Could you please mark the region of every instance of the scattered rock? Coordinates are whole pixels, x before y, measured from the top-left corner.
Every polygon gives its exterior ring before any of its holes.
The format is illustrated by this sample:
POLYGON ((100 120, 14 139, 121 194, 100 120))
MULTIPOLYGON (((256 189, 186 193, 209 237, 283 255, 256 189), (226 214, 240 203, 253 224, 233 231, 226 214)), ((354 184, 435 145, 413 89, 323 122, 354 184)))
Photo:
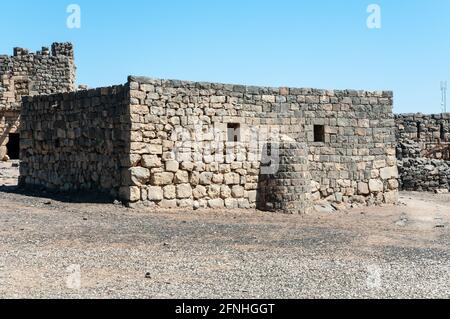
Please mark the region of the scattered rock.
POLYGON ((331 205, 333 204, 327 203, 323 203, 321 204, 315 205, 315 210, 320 213, 332 213, 336 211, 336 209, 331 205))
POLYGON ((395 225, 402 227, 406 226, 409 221, 406 215, 404 214, 403 214, 398 221, 395 222, 395 225))

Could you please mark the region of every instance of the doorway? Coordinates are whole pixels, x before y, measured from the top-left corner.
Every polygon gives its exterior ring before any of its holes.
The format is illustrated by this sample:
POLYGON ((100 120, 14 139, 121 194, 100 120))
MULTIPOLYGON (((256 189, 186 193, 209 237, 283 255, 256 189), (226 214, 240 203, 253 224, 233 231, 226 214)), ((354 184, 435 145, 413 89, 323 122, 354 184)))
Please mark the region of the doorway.
POLYGON ((9 136, 9 141, 6 146, 7 148, 7 154, 11 160, 19 160, 20 158, 20 134, 16 133, 10 133, 9 136))

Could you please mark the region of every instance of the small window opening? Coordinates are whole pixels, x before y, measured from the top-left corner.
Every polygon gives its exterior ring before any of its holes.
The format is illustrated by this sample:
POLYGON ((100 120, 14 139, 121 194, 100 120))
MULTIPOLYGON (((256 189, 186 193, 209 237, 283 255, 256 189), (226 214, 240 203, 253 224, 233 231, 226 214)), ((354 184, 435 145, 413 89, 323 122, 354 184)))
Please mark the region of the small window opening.
POLYGON ((445 132, 444 125, 442 122, 440 125, 440 135, 441 141, 445 141, 445 132))
POLYGON ((8 155, 11 160, 19 160, 20 158, 20 134, 16 133, 10 133, 9 136, 9 140, 6 146, 8 155))
POLYGON ((321 142, 321 143, 325 142, 325 126, 323 125, 314 125, 314 142, 321 142))
POLYGON ((234 123, 228 123, 227 126, 228 142, 240 142, 241 137, 240 134, 240 124, 234 123))
POLYGON ((421 137, 422 130, 421 127, 421 123, 419 122, 417 122, 417 138, 420 139, 421 137))

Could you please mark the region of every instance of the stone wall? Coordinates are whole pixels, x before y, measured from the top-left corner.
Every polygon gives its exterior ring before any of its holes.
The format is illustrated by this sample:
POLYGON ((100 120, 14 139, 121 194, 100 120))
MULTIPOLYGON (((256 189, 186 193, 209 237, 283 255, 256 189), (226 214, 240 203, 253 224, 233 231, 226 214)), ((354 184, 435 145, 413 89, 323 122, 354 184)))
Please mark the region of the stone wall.
POLYGON ((395 123, 392 111, 393 105, 393 92, 340 91, 304 90, 297 98, 301 101, 300 106, 304 111, 306 141, 310 152, 309 164, 313 182, 312 195, 313 201, 323 197, 330 201, 345 202, 392 203, 397 201, 398 193, 398 174, 395 153, 396 142, 394 132, 395 123), (324 125, 325 134, 323 142, 314 142, 314 125, 324 125))
POLYGON ((129 110, 129 91, 126 85, 114 87, 51 95, 30 97, 24 97, 21 116, 21 148, 20 185, 41 186, 51 190, 73 191, 78 190, 92 190, 109 193, 117 197, 121 184, 121 167, 129 165, 125 160, 128 154, 130 125, 129 110))
POLYGON ((450 190, 449 182, 450 174, 449 164, 450 140, 450 113, 440 114, 426 115, 420 114, 402 114, 396 115, 397 156, 400 175, 400 185, 401 189, 412 191, 427 191, 450 190))
POLYGON ((22 48, 14 48, 14 56, 0 55, 0 161, 6 154, 6 145, 8 141, 8 135, 17 131, 20 120, 20 114, 21 100, 23 96, 32 96, 42 94, 49 94, 53 93, 74 91, 75 83, 75 69, 73 51, 73 46, 69 43, 54 43, 50 49, 45 47, 40 51, 34 53, 22 48))
POLYGON ((397 151, 397 155, 398 159, 409 158, 424 157, 427 152, 440 144, 450 142, 450 113, 427 115, 419 113, 417 114, 399 114, 395 116, 396 126, 396 137, 398 142, 397 151))
POLYGON ((254 87, 235 85, 173 81, 131 77, 130 84, 132 130, 131 135, 131 161, 133 165, 128 171, 128 184, 123 191, 134 196, 129 201, 168 207, 256 207, 258 184, 261 174, 260 166, 264 145, 272 138, 287 136, 308 145, 310 170, 313 182, 313 200, 324 198, 330 201, 372 203, 393 203, 397 201, 398 175, 395 152, 394 119, 392 112, 392 92, 332 91, 305 89, 254 87), (229 141, 228 132, 230 128, 239 127, 239 142, 229 141), (315 141, 314 129, 322 124, 324 128, 323 142, 315 141))
POLYGON ((450 161, 437 160, 424 158, 405 158, 401 161, 399 161, 399 167, 401 186, 402 190, 413 191, 444 191, 442 190, 450 191, 450 161))
POLYGON ((23 111, 21 183, 62 190, 87 189, 109 190, 131 206, 206 208, 254 208, 264 204, 267 208, 300 213, 308 211, 312 200, 325 199, 338 202, 383 203, 395 203, 398 195, 397 168, 395 154, 394 122, 392 111, 392 92, 342 91, 260 87, 129 77, 128 83, 123 86, 66 94, 25 98, 23 111), (274 187, 273 197, 267 196, 269 187, 274 187))

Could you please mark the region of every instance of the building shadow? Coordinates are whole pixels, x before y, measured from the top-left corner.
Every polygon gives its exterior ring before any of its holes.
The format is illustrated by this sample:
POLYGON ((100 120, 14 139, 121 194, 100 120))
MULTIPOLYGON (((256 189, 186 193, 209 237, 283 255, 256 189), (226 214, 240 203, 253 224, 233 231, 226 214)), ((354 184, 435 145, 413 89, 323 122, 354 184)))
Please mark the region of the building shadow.
POLYGON ((0 193, 14 194, 32 198, 39 198, 45 200, 51 200, 65 203, 69 203, 102 204, 110 204, 114 203, 115 198, 109 194, 100 192, 94 192, 96 193, 85 191, 70 192, 56 191, 50 191, 43 188, 30 187, 22 186, 0 186, 0 193))

